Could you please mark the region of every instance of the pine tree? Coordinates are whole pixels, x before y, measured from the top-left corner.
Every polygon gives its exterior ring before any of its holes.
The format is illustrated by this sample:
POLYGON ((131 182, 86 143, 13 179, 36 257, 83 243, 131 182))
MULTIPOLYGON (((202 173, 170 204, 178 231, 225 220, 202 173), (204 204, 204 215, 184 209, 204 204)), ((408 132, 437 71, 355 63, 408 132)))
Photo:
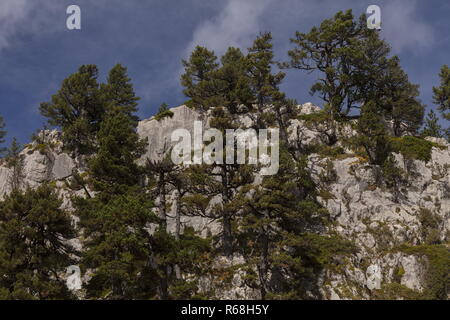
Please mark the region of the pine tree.
POLYGON ((444 65, 441 69, 439 76, 440 76, 440 87, 433 87, 434 97, 433 95, 434 102, 447 120, 450 120, 450 68, 448 65, 444 65))
POLYGON ((97 80, 98 74, 98 68, 94 65, 84 65, 79 68, 78 72, 74 73, 64 80, 58 92, 52 96, 51 102, 40 104, 40 110, 41 114, 48 119, 49 124, 62 128, 62 139, 66 149, 76 154, 87 155, 92 154, 95 150, 95 136, 99 129, 105 108, 99 88, 97 80))
POLYGON ((296 37, 290 41, 297 46, 288 52, 291 61, 283 66, 311 72, 319 71, 322 76, 311 88, 311 94, 319 93, 325 104, 325 108, 333 120, 348 116, 351 111, 358 108, 360 104, 366 100, 364 96, 367 90, 373 86, 374 80, 386 66, 386 57, 389 52, 389 47, 384 41, 380 40, 376 31, 367 29, 366 19, 364 15, 356 22, 351 10, 343 12, 339 12, 331 19, 324 20, 319 27, 313 27, 309 33, 296 32, 296 37))
POLYGON ((74 263, 76 250, 66 241, 77 237, 69 213, 61 209, 62 202, 55 190, 52 186, 45 184, 35 190, 29 189, 23 192, 15 189, 0 204, 0 275, 0 298, 5 299, 64 299, 71 298, 62 275, 66 272, 66 268, 74 263))
POLYGON ((250 88, 255 100, 257 118, 255 120, 257 128, 265 128, 272 125, 277 125, 281 132, 283 141, 287 142, 287 134, 286 129, 288 126, 287 120, 293 117, 293 102, 287 100, 284 93, 280 91, 279 87, 285 77, 284 72, 272 73, 272 69, 275 64, 274 59, 272 40, 272 33, 263 33, 257 37, 250 48, 247 57, 248 60, 250 88))
POLYGON ((297 162, 283 146, 280 153, 280 168, 277 175, 265 177, 261 185, 242 190, 242 200, 238 223, 240 251, 246 259, 247 265, 245 282, 250 286, 259 290, 262 299, 303 299, 307 298, 307 291, 318 290, 312 285, 320 272, 331 263, 333 256, 350 253, 352 249, 346 242, 337 237, 329 237, 318 234, 318 230, 324 230, 327 211, 315 201, 316 194, 314 184, 306 168, 307 156, 297 162), (276 282, 271 280, 277 278, 276 282))
POLYGON ((100 196, 108 196, 118 194, 124 194, 131 187, 138 185, 140 177, 142 174, 141 170, 135 162, 143 153, 145 149, 145 141, 141 141, 136 131, 136 123, 132 117, 121 111, 109 111, 104 120, 98 133, 98 152, 89 162, 89 169, 95 191, 101 192, 100 196))
POLYGON ((387 187, 392 190, 394 202, 399 202, 400 193, 400 184, 404 181, 405 177, 405 173, 403 169, 399 167, 397 162, 393 154, 390 154, 387 158, 383 164, 383 175, 384 181, 387 187))
POLYGON ((428 114, 426 119, 425 120, 425 126, 420 134, 424 137, 432 137, 441 138, 444 136, 442 127, 439 123, 439 120, 435 112, 431 109, 428 114))
POLYGON ((5 141, 4 139, 6 135, 6 131, 4 130, 5 126, 5 123, 3 117, 0 116, 0 155, 5 151, 5 148, 1 146, 5 141))
MULTIPOLYGON (((227 129, 238 129, 241 125, 235 115, 253 109, 254 96, 251 91, 248 73, 248 61, 239 49, 229 48, 221 59, 221 65, 215 63, 217 59, 212 52, 208 51, 204 48, 197 47, 191 56, 190 63, 184 62, 186 72, 183 76, 183 85, 187 88, 184 93, 191 98, 194 104, 201 105, 203 111, 210 110, 210 126, 218 130, 224 135, 227 129), (207 71, 200 72, 194 77, 192 72, 193 66, 199 65, 204 66, 208 60, 207 68, 195 68, 207 71), (192 87, 196 90, 188 90, 192 87), (195 86, 190 86, 193 82, 195 86)), ((189 179, 189 188, 190 192, 183 200, 183 205, 188 215, 202 216, 221 220, 223 228, 221 236, 223 252, 226 256, 231 256, 233 252, 234 240, 232 226, 235 213, 230 208, 235 199, 236 191, 239 187, 248 183, 251 179, 244 166, 237 164, 215 163, 211 165, 194 166, 190 168, 189 179), (205 210, 209 202, 214 197, 221 197, 223 203, 214 206, 213 210, 205 210)), ((220 148, 226 153, 225 140, 220 148)))
POLYGON ((149 183, 150 194, 159 201, 158 210, 158 223, 159 227, 151 239, 152 247, 159 281, 158 294, 161 299, 185 299, 190 298, 198 294, 198 278, 186 277, 185 274, 194 274, 198 277, 204 276, 209 272, 210 262, 209 254, 210 248, 210 239, 204 239, 198 236, 192 228, 182 228, 181 218, 185 213, 183 199, 189 191, 189 169, 174 165, 170 158, 168 153, 162 160, 156 161, 147 160, 146 171, 149 183), (175 234, 171 233, 168 229, 169 208, 175 206, 175 234), (168 202, 175 193, 175 204, 168 202))
MULTIPOLYGON (((172 243, 174 239, 168 234, 167 223, 167 215, 168 205, 166 201, 169 194, 169 174, 175 171, 175 165, 171 160, 168 154, 160 161, 152 161, 147 159, 146 171, 150 181, 149 187, 155 198, 158 198, 159 203, 158 207, 159 229, 158 229, 160 241, 172 243)), ((171 267, 168 263, 164 265, 160 266, 160 295, 162 299, 167 299, 169 295, 168 293, 169 287, 169 280, 171 271, 171 267)), ((160 252, 160 256, 165 256, 165 252, 160 252)), ((161 261, 165 261, 165 259, 160 259, 161 261)))
MULTIPOLYGON (((98 151, 88 162, 89 180, 95 194, 94 198, 75 198, 74 202, 85 236, 83 257, 82 262, 84 267, 93 269, 92 280, 86 285, 88 297, 115 299, 151 298, 155 295, 156 273, 149 260, 152 253, 148 228, 150 224, 156 221, 155 217, 152 211, 153 203, 145 193, 140 184, 143 170, 137 165, 137 161, 145 150, 145 141, 141 141, 136 131, 137 124, 133 112, 133 102, 129 104, 115 105, 111 104, 101 123, 97 135, 98 151)), ((115 92, 127 92, 128 81, 118 82, 126 88, 115 87, 115 92)), ((119 102, 119 94, 114 98, 119 102)))
POLYGON ((399 137, 404 133, 415 134, 422 124, 424 115, 424 105, 418 100, 419 92, 419 86, 410 83, 407 74, 402 70, 398 57, 394 57, 388 60, 388 65, 385 72, 385 76, 378 78, 378 84, 373 85, 376 89, 374 101, 375 100, 378 107, 385 111, 386 119, 392 121, 392 126, 395 136, 399 137))
POLYGON ((213 86, 216 90, 215 94, 219 96, 217 100, 217 106, 222 106, 231 114, 238 114, 245 113, 252 109, 252 105, 254 101, 254 97, 250 89, 249 78, 247 71, 248 67, 248 60, 238 48, 230 47, 221 58, 221 66, 213 75, 216 85, 213 86))
POLYGON ((357 130, 359 134, 356 140, 358 145, 362 145, 364 148, 371 164, 375 164, 382 165, 389 153, 389 143, 387 129, 387 125, 381 112, 373 101, 370 101, 362 107, 361 116, 358 120, 357 130))
POLYGON ((80 226, 83 230, 85 236, 82 263, 83 268, 92 269, 92 278, 86 286, 88 298, 115 299, 149 299, 156 296, 157 281, 158 277, 151 260, 152 250, 148 228, 150 223, 157 222, 152 211, 153 204, 144 193, 128 192, 129 193, 109 196, 107 203, 97 198, 87 200, 81 199, 76 200, 77 213, 80 218, 80 226))
MULTIPOLYGON (((206 77, 197 84, 195 94, 206 108, 211 111, 210 126, 220 131, 224 134, 227 129, 249 129, 243 127, 237 116, 242 113, 252 116, 255 128, 266 128, 277 124, 281 129, 283 138, 287 139, 286 129, 287 122, 292 115, 292 104, 278 88, 284 77, 284 72, 273 73, 272 69, 275 64, 271 41, 271 33, 260 34, 249 51, 248 55, 244 56, 240 50, 235 48, 229 48, 221 59, 221 65, 215 64, 209 70, 206 77)), ((252 182, 254 178, 253 169, 247 165, 237 164, 235 158, 235 164, 226 163, 200 166, 192 169, 197 171, 191 177, 191 187, 196 191, 186 196, 184 200, 186 210, 192 215, 198 215, 221 220, 223 228, 222 233, 222 239, 223 253, 227 256, 232 256, 234 249, 233 221, 236 214, 235 209, 239 204, 238 190, 252 182), (220 205, 216 205, 210 210, 206 210, 209 200, 219 195, 222 200, 220 205)), ((226 158, 226 148, 224 144, 222 149, 226 158)))
POLYGON ((152 236, 153 261, 157 269, 160 283, 159 290, 159 298, 164 299, 198 299, 205 298, 204 294, 199 294, 199 279, 211 273, 211 266, 213 262, 211 255, 210 239, 199 237, 192 227, 186 227, 178 239, 173 235, 163 231, 159 230, 152 236), (179 268, 181 274, 172 271, 175 267, 179 268), (162 286, 161 279, 163 282, 165 287, 162 286))
MULTIPOLYGON (((214 205, 208 214, 210 218, 216 219, 220 219, 222 226, 222 235, 221 235, 223 254, 229 257, 233 255, 235 244, 235 238, 233 228, 234 220, 237 214, 235 208, 240 201, 239 194, 239 189, 253 182, 255 177, 253 172, 256 168, 246 164, 238 163, 237 158, 237 153, 228 154, 225 138, 222 146, 223 158, 225 159, 220 163, 215 163, 211 165, 205 165, 197 167, 197 171, 191 175, 191 185, 198 192, 193 195, 197 196, 200 201, 217 197, 221 197, 221 204, 214 205), (233 163, 228 163, 224 160, 229 157, 233 158, 233 163)), ((218 107, 214 109, 210 123, 212 127, 220 131, 224 137, 226 130, 233 129, 249 129, 241 127, 239 120, 234 118, 226 109, 218 107)), ((196 212, 200 215, 204 214, 203 208, 197 208, 196 212)), ((234 142, 235 150, 237 150, 237 136, 234 142)), ((248 161, 248 154, 245 157, 245 163, 248 161)))
POLYGON ((6 162, 6 166, 12 170, 12 172, 9 183, 12 190, 19 190, 23 186, 24 174, 23 172, 24 166, 25 155, 21 154, 22 148, 15 137, 13 140, 10 147, 8 148, 6 157, 5 158, 6 162))
POLYGON ((182 63, 185 69, 185 73, 181 77, 181 83, 184 88, 183 92, 187 97, 191 98, 189 105, 200 110, 206 111, 212 103, 210 100, 212 82, 210 81, 212 75, 218 68, 217 58, 213 52, 203 47, 197 46, 191 54, 189 60, 182 60, 182 63))
POLYGON ((173 117, 174 113, 171 111, 166 103, 162 103, 159 108, 158 112, 155 116, 155 119, 158 121, 167 117, 173 117))
POLYGON ((137 122, 138 118, 135 114, 137 111, 138 102, 141 98, 136 97, 133 86, 130 79, 127 74, 127 68, 120 64, 115 65, 109 73, 107 83, 102 85, 102 93, 104 94, 108 110, 116 110, 124 113, 133 120, 137 122))
MULTIPOLYGON (((129 154, 135 150, 126 150, 127 139, 121 140, 121 133, 127 133, 120 129, 109 131, 112 137, 99 140, 107 143, 105 148, 100 147, 100 154, 90 162, 92 172, 94 191, 98 192, 95 198, 82 199, 78 198, 74 200, 75 205, 85 237, 83 259, 83 266, 94 270, 92 279, 86 287, 89 297, 112 299, 148 299, 156 295, 157 280, 157 274, 149 259, 152 254, 149 230, 150 223, 156 223, 157 219, 153 213, 153 203, 139 185, 139 175, 140 169, 134 166, 135 158, 129 154), (123 149, 108 142, 114 141, 114 132, 119 133, 116 137, 120 147, 121 141, 126 143, 123 149), (125 165, 128 158, 130 169, 125 165), (105 159, 110 155, 110 161, 105 159)), ((134 145, 133 139, 129 139, 130 145, 134 145)), ((118 116, 116 120, 125 120, 118 116)), ((109 124, 119 124, 113 121, 109 124)))
POLYGON ((167 232, 167 207, 166 198, 169 192, 169 175, 176 171, 176 165, 172 161, 168 154, 166 154, 163 159, 158 161, 154 161, 147 159, 146 167, 145 170, 149 178, 150 182, 148 187, 154 192, 154 196, 159 199, 159 207, 158 209, 160 222, 159 225, 160 230, 167 232))
POLYGON ((220 164, 218 165, 203 165, 190 167, 189 180, 189 193, 182 200, 186 215, 204 217, 220 221, 222 225, 222 230, 220 236, 223 256, 231 257, 235 249, 235 237, 233 229, 234 221, 237 215, 236 207, 238 206, 240 199, 238 190, 252 182, 254 178, 252 170, 248 165, 228 164, 220 164), (220 197, 221 202, 210 206, 211 199, 220 197))

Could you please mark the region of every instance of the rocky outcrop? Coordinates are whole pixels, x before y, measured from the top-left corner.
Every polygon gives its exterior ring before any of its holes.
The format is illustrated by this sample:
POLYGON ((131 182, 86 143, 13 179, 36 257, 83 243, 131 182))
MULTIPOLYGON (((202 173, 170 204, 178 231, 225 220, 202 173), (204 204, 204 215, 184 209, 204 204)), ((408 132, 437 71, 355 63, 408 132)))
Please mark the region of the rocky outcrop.
POLYGON ((153 160, 158 160, 169 150, 172 145, 171 140, 171 135, 174 130, 179 129, 188 129, 192 134, 194 126, 194 121, 202 119, 201 118, 200 114, 192 109, 184 105, 171 109, 173 116, 157 120, 153 117, 147 120, 144 120, 139 123, 137 130, 141 138, 147 139, 148 143, 147 152, 143 155, 142 160, 148 159, 153 160))
MULTIPOLYGON (((333 222, 332 230, 353 241, 358 252, 341 263, 339 270, 325 271, 320 280, 322 296, 329 299, 369 299, 384 286, 394 281, 412 290, 419 291, 425 287, 426 257, 407 253, 397 249, 404 243, 413 245, 426 242, 429 234, 422 222, 428 217, 437 222, 433 236, 442 241, 448 241, 450 233, 450 145, 444 140, 430 139, 443 147, 432 149, 431 160, 427 162, 407 159, 400 154, 395 155, 398 164, 406 172, 408 179, 396 190, 397 196, 380 181, 380 168, 369 164, 349 151, 334 158, 313 154, 309 156, 309 169, 315 181, 321 188, 319 200, 328 210, 333 222)), ((65 207, 70 208, 70 197, 72 193, 64 188, 64 180, 71 176, 73 170, 85 171, 83 164, 63 151, 58 131, 45 131, 47 146, 33 142, 23 150, 24 162, 24 183, 33 187, 45 181, 56 180, 61 188, 65 207)), ((203 119, 200 114, 184 105, 171 109, 173 116, 157 120, 153 118, 141 121, 138 126, 139 135, 148 140, 148 149, 140 161, 160 159, 171 146, 171 133, 176 129, 183 128, 192 132, 194 121, 203 119)), ((322 141, 320 135, 307 127, 303 121, 293 120, 288 129, 290 142, 300 149, 322 141)), ((232 287, 223 291, 219 298, 258 298, 257 294, 242 283, 237 273, 232 282, 232 287)), ((220 224, 205 218, 182 217, 182 224, 192 226, 203 234, 220 232, 220 224)), ((11 170, 3 165, 0 169, 0 198, 8 193, 11 170)), ((297 107, 304 114, 316 112, 320 109, 309 103, 297 107)), ((235 261, 221 261, 222 266, 243 263, 237 257, 235 261)), ((214 280, 203 279, 205 290, 214 280)), ((169 230, 174 230, 174 221, 168 219, 169 230)), ((352 134, 351 128, 347 128, 346 134, 352 134)))
MULTIPOLYGON (((36 142, 29 143, 20 154, 23 159, 23 168, 22 172, 23 178, 23 185, 34 187, 46 181, 61 181, 71 176, 73 171, 77 166, 76 161, 63 151, 59 132, 55 130, 47 130, 40 133, 45 139, 46 143, 36 142)), ((10 182, 12 170, 4 164, 0 167, 0 199, 10 191, 10 182)))
POLYGON ((330 275, 330 279, 325 295, 336 299, 360 297, 370 298, 373 290, 381 289, 382 285, 392 282, 396 270, 402 269, 400 283, 409 289, 420 291, 424 286, 425 262, 415 255, 406 255, 395 250, 403 244, 415 245, 425 243, 428 232, 423 224, 423 220, 427 216, 437 222, 434 237, 443 242, 448 241, 450 226, 450 176, 448 170, 450 166, 450 152, 448 143, 442 140, 438 142, 445 148, 433 148, 431 160, 427 163, 419 160, 407 160, 400 154, 396 155, 397 164, 407 173, 407 180, 398 190, 398 199, 393 196, 394 192, 380 184, 380 168, 366 163, 359 158, 351 155, 343 159, 328 159, 313 154, 310 158, 310 169, 318 184, 324 186, 323 196, 318 199, 328 210, 335 223, 335 230, 346 238, 351 240, 357 245, 358 253, 355 258, 349 260, 341 275, 330 275), (325 185, 321 180, 330 166, 333 171, 331 179, 325 185))

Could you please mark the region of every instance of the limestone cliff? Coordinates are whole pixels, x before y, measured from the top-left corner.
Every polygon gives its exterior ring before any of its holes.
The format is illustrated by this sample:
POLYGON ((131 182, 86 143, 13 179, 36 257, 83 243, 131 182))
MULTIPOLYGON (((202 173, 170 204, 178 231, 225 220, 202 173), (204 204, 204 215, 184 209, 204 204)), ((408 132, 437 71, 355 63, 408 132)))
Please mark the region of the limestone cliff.
MULTIPOLYGON (((328 210, 333 222, 329 232, 336 232, 353 242, 357 248, 357 253, 340 261, 335 268, 325 271, 318 279, 322 297, 330 299, 367 299, 385 296, 387 288, 420 292, 429 280, 430 256, 425 252, 401 249, 403 244, 418 245, 433 241, 449 242, 450 238, 450 146, 445 140, 430 139, 440 147, 433 147, 430 161, 407 159, 401 154, 396 154, 396 161, 408 176, 395 193, 380 182, 380 168, 369 164, 343 147, 345 153, 332 157, 316 154, 309 155, 309 169, 321 191, 318 200, 328 210)), ((65 187, 65 181, 75 171, 83 172, 85 168, 82 160, 72 158, 62 150, 58 131, 45 131, 47 144, 43 146, 34 141, 24 149, 24 183, 33 187, 45 181, 56 181, 65 200, 65 206, 70 209, 70 196, 74 193, 65 187)), ((200 114, 185 106, 172 108, 173 116, 157 120, 153 118, 141 121, 137 129, 140 136, 148 139, 148 150, 142 159, 159 159, 170 146, 170 136, 173 130, 182 128, 193 131, 193 121, 201 118, 200 114)), ((320 135, 310 129, 300 120, 291 121, 289 129, 291 143, 301 148, 322 142, 320 135)), ((244 286, 238 274, 234 276, 231 288, 217 296, 223 298, 258 298, 257 293, 244 286)), ((190 225, 204 234, 208 232, 217 233, 220 227, 219 223, 203 218, 183 217, 182 225, 190 225)), ((11 170, 3 164, 0 168, 0 198, 8 193, 11 170)), ((313 113, 319 108, 308 103, 298 106, 302 113, 313 113)), ((351 128, 345 128, 340 133, 352 135, 351 128)), ((221 261, 225 264, 239 263, 239 256, 233 261, 221 261)), ((169 227, 173 229, 173 221, 169 221, 169 227)))

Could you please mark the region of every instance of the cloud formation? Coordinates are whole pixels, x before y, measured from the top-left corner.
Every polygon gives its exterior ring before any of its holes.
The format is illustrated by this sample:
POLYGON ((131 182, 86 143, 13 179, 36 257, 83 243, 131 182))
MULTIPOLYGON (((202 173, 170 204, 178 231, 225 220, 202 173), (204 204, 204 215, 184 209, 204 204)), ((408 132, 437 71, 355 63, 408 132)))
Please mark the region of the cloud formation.
POLYGON ((269 6, 275 0, 228 0, 220 13, 216 16, 203 22, 194 30, 192 40, 187 47, 185 54, 187 55, 198 45, 207 47, 213 50, 218 54, 224 53, 229 46, 244 48, 248 47, 260 28, 262 15, 269 6))
POLYGON ((0 51, 8 46, 11 38, 16 32, 24 22, 27 15, 29 11, 26 0, 2 0, 0 3, 0 51))
POLYGON ((45 2, 30 0, 1 0, 0 5, 0 52, 11 45, 11 43, 18 34, 41 34, 46 33, 52 30, 51 28, 47 28, 48 25, 54 23, 54 15, 56 11, 59 3, 55 0, 49 0, 45 2))
POLYGON ((418 50, 422 50, 431 47, 434 42, 434 33, 432 27, 423 20, 419 14, 419 3, 415 0, 408 1, 398 0, 386 2, 381 8, 382 12, 382 17, 383 31, 386 38, 391 45, 394 53, 397 54, 407 50, 413 50, 416 54, 418 50))
MULTIPOLYGON (((436 0, 431 4, 415 0, 282 0, 224 0, 220 1, 186 0, 174 4, 167 1, 153 0, 144 1, 138 0, 0 0, 0 79, 1 115, 6 118, 10 137, 16 136, 25 143, 34 129, 42 125, 42 118, 36 116, 38 103, 49 99, 59 87, 61 81, 81 65, 89 63, 97 64, 101 72, 101 82, 113 64, 121 63, 127 66, 138 95, 142 97, 140 104, 140 117, 147 117, 156 112, 160 103, 164 101, 173 106, 181 103, 186 99, 182 93, 179 77, 183 70, 180 60, 188 57, 192 49, 197 45, 207 46, 219 56, 230 46, 239 47, 245 51, 261 31, 272 31, 275 59, 282 61, 287 59, 287 52, 292 46, 289 41, 296 31, 307 32, 326 18, 330 18, 339 10, 352 9, 356 16, 364 13, 370 4, 378 4, 382 9, 383 35, 393 47, 393 53, 400 56, 403 65, 413 82, 421 84, 423 101, 431 104, 431 87, 438 82, 438 72, 441 65, 448 62, 449 41, 447 12, 450 8, 447 0, 436 0), (82 8, 82 31, 68 31, 66 27, 66 7, 74 2, 82 8)), ((293 70, 288 73, 283 89, 288 95, 302 103, 310 100, 320 104, 320 99, 309 96, 309 89, 315 76, 293 70)))

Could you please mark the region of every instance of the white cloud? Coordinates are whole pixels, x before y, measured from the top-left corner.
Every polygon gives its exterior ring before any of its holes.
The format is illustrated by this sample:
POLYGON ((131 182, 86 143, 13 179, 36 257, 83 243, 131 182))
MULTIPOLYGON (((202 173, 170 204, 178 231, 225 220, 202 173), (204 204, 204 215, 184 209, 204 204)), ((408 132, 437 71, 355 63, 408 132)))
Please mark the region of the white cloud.
POLYGON ((418 6, 416 1, 391 0, 381 7, 382 11, 382 15, 383 33, 388 41, 391 45, 394 53, 398 54, 406 50, 413 50, 412 52, 416 53, 418 49, 419 51, 430 47, 434 42, 434 34, 432 28, 422 20, 419 17, 417 10, 418 6))
POLYGON ((261 18, 263 14, 273 0, 228 0, 220 14, 200 24, 194 32, 192 40, 187 47, 185 55, 187 56, 197 45, 204 46, 215 51, 218 54, 224 53, 229 46, 243 48, 247 48, 259 31, 261 24, 261 18))
POLYGON ((27 0, 2 0, 0 3, 0 50, 1 50, 9 45, 10 37, 14 35, 17 30, 24 21, 28 13, 27 0))
POLYGON ((18 33, 34 34, 48 32, 49 28, 45 28, 50 24, 55 23, 55 19, 50 19, 55 17, 53 15, 56 11, 57 4, 56 0, 51 0, 44 3, 42 1, 28 0, 0 0, 0 52, 11 45, 14 38, 18 33))

